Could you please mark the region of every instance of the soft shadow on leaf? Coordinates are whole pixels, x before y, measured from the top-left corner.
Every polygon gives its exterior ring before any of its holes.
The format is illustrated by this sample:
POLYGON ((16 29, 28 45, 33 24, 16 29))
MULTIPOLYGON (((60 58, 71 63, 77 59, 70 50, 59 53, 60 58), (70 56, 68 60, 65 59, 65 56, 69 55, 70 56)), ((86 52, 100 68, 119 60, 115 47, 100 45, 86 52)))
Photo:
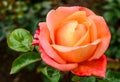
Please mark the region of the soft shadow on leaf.
POLYGON ((27 53, 22 54, 17 58, 15 59, 12 65, 12 68, 10 74, 15 74, 16 73, 26 66, 31 64, 32 63, 36 62, 41 60, 39 54, 40 53, 33 52, 29 52, 27 53))

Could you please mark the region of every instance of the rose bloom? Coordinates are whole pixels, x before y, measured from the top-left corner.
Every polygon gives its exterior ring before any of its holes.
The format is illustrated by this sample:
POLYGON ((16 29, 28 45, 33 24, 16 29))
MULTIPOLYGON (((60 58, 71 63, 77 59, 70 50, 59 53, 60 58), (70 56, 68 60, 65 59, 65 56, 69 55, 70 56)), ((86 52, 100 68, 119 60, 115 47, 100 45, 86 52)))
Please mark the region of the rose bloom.
POLYGON ((97 15, 87 8, 78 6, 74 6, 72 7, 59 7, 55 10, 51 10, 47 15, 46 20, 46 22, 41 22, 39 23, 39 27, 34 36, 34 41, 33 39, 32 45, 36 45, 39 46, 39 49, 41 53, 41 57, 44 62, 50 66, 62 71, 70 71, 74 74, 78 75, 79 76, 89 76, 93 75, 96 76, 105 77, 106 67, 107 62, 104 53, 107 49, 109 45, 111 36, 110 33, 108 26, 107 26, 105 21, 102 16, 97 16, 97 15))

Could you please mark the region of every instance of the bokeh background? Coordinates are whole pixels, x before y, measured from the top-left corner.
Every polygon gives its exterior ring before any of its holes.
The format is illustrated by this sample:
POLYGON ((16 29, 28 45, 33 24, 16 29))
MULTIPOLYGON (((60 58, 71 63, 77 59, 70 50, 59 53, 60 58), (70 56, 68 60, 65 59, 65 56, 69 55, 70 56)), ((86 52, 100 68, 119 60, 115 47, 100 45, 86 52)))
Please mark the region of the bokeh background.
MULTIPOLYGON (((43 82, 42 80, 42 76, 40 72, 38 73, 36 70, 38 63, 29 65, 20 71, 19 73, 12 75, 8 74, 10 73, 11 65, 15 58, 19 56, 19 53, 14 51, 10 49, 7 45, 6 39, 9 33, 13 31, 14 29, 19 28, 24 28, 28 30, 33 35, 35 31, 37 28, 38 23, 41 21, 45 21, 46 15, 50 9, 54 9, 58 7, 59 6, 71 6, 75 5, 84 6, 89 8, 94 11, 97 15, 100 15, 104 17, 110 29, 112 36, 111 42, 109 47, 107 51, 106 50, 106 54, 109 59, 108 58, 109 63, 107 69, 108 69, 107 73, 107 77, 113 80, 103 79, 98 81, 96 80, 90 81, 91 78, 89 78, 87 82, 120 82, 120 61, 119 63, 120 57, 120 0, 0 0, 0 82, 43 82)), ((85 82, 84 79, 88 79, 86 77, 80 82, 85 82)))

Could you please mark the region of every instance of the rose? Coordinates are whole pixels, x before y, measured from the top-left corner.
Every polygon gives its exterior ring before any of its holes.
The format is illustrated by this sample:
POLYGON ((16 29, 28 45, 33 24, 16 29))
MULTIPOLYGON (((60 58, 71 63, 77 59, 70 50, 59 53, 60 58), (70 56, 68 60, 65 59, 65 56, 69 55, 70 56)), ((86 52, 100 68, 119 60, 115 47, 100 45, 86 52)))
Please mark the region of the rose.
POLYGON ((62 71, 70 71, 75 74, 81 76, 88 76, 93 75, 98 76, 105 77, 106 65, 106 57, 104 54, 104 53, 108 47, 110 40, 111 37, 110 32, 103 18, 104 17, 98 16, 90 10, 84 7, 74 6, 72 7, 60 7, 55 10, 51 10, 47 15, 46 22, 40 22, 39 24, 39 28, 36 32, 34 36, 33 45, 38 45, 40 46, 41 56, 42 60, 47 64, 62 71))

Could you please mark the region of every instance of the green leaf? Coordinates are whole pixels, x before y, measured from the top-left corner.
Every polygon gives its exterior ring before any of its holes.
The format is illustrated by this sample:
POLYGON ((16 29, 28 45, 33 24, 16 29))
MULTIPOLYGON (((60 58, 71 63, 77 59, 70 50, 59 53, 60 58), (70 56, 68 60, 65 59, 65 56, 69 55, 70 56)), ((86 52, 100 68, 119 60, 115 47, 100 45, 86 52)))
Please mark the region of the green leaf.
POLYGON ((106 76, 107 79, 114 79, 112 80, 118 79, 120 82, 120 72, 108 70, 106 76))
POLYGON ((60 72, 59 71, 55 71, 52 75, 51 79, 50 77, 51 81, 52 82, 59 82, 60 76, 60 72))
POLYGON ((78 82, 76 81, 80 82, 78 81, 83 82, 96 82, 96 78, 92 76, 86 77, 73 76, 72 79, 73 82, 78 82))
POLYGON ((99 82, 120 82, 120 72, 109 70, 107 70, 106 77, 107 78, 101 79, 96 80, 99 82))
POLYGON ((76 82, 80 80, 80 77, 78 76, 73 76, 72 79, 72 81, 76 82))
POLYGON ((103 14, 105 19, 106 19, 107 22, 110 22, 114 16, 114 12, 110 11, 108 12, 106 12, 103 14))
POLYGON ((12 74, 16 73, 26 66, 30 64, 35 62, 40 61, 40 58, 38 53, 34 52, 29 52, 24 54, 23 54, 19 56, 19 57, 15 59, 12 65, 12 68, 10 74, 12 74))
POLYGON ((7 42, 9 47, 14 50, 17 51, 23 52, 32 51, 33 50, 33 46, 30 45, 32 41, 32 36, 29 31, 28 31, 24 29, 20 28, 15 30, 11 33, 10 34, 7 38, 7 42))
POLYGON ((52 68, 45 66, 47 67, 41 68, 41 72, 51 81, 49 82, 59 82, 60 76, 60 72, 59 71, 52 68))
POLYGON ((96 82, 96 81, 95 77, 91 76, 89 77, 82 77, 80 80, 80 82, 96 82))

